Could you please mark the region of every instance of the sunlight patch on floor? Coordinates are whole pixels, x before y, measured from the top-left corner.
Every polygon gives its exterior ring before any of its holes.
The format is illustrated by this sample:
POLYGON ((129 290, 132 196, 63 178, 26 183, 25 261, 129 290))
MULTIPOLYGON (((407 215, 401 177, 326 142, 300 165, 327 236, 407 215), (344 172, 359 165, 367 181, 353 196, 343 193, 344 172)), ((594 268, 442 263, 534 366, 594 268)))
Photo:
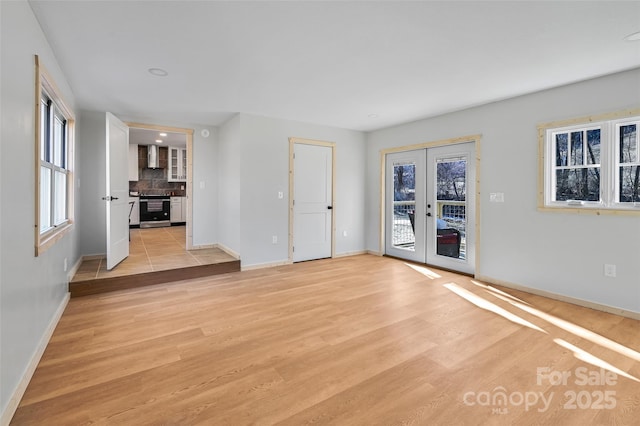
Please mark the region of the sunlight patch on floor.
POLYGON ((578 359, 590 364, 607 370, 640 383, 640 379, 637 378, 623 371, 618 368, 580 348, 573 345, 563 340, 563 339, 556 338, 552 340, 560 346, 573 352, 573 355, 578 359))
POLYGON ((528 305, 516 302, 511 297, 507 298, 490 290, 489 293, 511 304, 516 307, 544 320, 553 325, 584 339, 625 356, 635 361, 640 362, 640 353, 634 350, 609 339, 589 330, 570 322, 541 311, 528 305))
POLYGON ((467 300, 473 304, 481 308, 495 313, 503 317, 508 320, 546 334, 547 332, 534 324, 500 307, 477 295, 465 289, 454 283, 444 284, 444 287, 467 300))
POLYGON ((408 263, 404 263, 405 265, 431 279, 436 279, 441 278, 441 275, 440 275, 433 271, 425 267, 408 263))

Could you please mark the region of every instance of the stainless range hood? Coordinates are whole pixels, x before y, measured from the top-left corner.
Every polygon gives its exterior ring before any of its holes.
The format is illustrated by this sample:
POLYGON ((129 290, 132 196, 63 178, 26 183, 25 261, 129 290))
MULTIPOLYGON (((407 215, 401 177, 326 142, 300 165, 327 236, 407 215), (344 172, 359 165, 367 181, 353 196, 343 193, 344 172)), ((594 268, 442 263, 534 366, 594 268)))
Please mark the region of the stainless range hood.
POLYGON ((147 167, 151 169, 155 169, 159 168, 159 159, 158 146, 156 145, 149 145, 147 146, 148 154, 147 152, 148 158, 148 162, 147 167))

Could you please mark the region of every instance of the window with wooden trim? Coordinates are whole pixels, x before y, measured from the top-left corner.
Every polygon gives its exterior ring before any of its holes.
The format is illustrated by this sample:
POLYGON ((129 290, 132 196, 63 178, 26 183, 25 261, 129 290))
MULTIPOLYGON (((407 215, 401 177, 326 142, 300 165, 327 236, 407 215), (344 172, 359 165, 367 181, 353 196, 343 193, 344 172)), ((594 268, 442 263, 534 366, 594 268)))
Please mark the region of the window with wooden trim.
POLYGON ((541 170, 543 174, 540 204, 542 208, 561 208, 600 211, 615 210, 640 212, 640 136, 638 130, 640 126, 640 111, 635 111, 600 117, 589 117, 564 126, 546 125, 539 126, 541 150, 541 170))
POLYGON ((40 64, 36 55, 37 78, 36 90, 38 105, 36 112, 37 123, 36 140, 36 255, 50 247, 69 230, 72 222, 73 200, 72 191, 73 115, 64 102, 50 76, 40 64))

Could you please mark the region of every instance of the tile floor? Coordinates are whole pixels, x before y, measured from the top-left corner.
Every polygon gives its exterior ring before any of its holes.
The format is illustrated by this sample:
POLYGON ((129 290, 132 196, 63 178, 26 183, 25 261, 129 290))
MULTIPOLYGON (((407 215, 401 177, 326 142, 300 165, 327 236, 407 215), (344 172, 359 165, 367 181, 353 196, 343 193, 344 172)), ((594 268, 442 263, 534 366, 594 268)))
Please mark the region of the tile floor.
POLYGON ((226 262, 236 260, 232 256, 217 248, 186 250, 186 229, 183 225, 161 228, 131 229, 130 254, 126 259, 110 271, 106 270, 106 258, 87 260, 83 261, 71 282, 82 281, 128 275, 171 269, 176 269, 193 266, 226 262))

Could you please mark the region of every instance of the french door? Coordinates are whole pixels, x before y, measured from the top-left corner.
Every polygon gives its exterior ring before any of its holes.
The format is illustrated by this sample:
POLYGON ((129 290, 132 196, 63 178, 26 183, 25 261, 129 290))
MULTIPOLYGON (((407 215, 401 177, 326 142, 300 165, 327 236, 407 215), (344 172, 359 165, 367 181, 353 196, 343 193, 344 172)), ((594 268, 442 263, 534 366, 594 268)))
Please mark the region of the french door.
POLYGON ((425 262, 425 238, 424 240, 426 222, 424 218, 426 213, 424 200, 426 184, 426 160, 425 149, 420 150, 400 152, 386 155, 386 177, 385 192, 387 199, 385 206, 386 225, 385 230, 385 251, 388 255, 418 262, 425 262))
POLYGON ((390 154, 386 155, 385 252, 389 255, 471 274, 475 272, 475 144, 471 142, 390 154))

